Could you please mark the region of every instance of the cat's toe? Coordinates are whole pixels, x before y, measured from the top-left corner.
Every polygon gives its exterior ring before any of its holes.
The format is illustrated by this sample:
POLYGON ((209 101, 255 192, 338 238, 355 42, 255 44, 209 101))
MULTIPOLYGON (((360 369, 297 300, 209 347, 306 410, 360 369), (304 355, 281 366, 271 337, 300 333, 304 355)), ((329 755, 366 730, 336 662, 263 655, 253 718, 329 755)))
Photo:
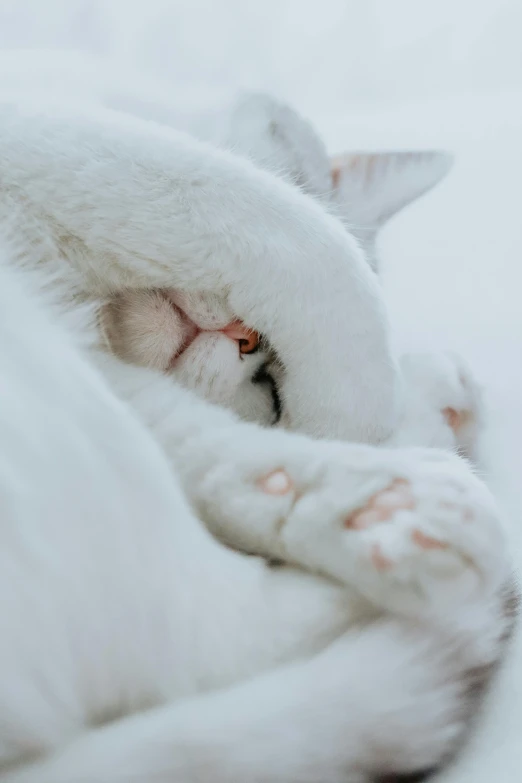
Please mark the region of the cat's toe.
POLYGON ((437 464, 433 463, 417 466, 409 474, 371 497, 365 505, 349 516, 345 524, 346 536, 353 539, 346 543, 357 551, 353 564, 361 574, 361 589, 381 606, 406 613, 438 609, 450 609, 456 605, 481 600, 499 589, 507 572, 503 537, 500 529, 493 499, 483 484, 455 459, 437 464))
POLYGON ((354 588, 378 607, 413 616, 433 610, 451 611, 452 607, 472 603, 494 593, 507 575, 504 541, 493 499, 487 489, 460 458, 431 450, 411 449, 381 452, 370 476, 366 467, 360 469, 360 485, 356 486, 354 469, 343 479, 339 472, 311 497, 298 497, 281 532, 289 558, 308 565, 354 588))
POLYGON ((442 410, 443 416, 454 434, 457 450, 463 456, 473 459, 477 459, 477 452, 478 440, 484 416, 482 391, 471 370, 461 357, 453 353, 447 353, 446 357, 448 364, 452 365, 451 382, 448 404, 442 410))
POLYGON ((394 441, 398 445, 420 445, 449 448, 473 460, 477 460, 479 439, 484 418, 482 391, 471 370, 462 357, 451 351, 438 354, 407 354, 401 358, 401 367, 405 383, 406 393, 403 420, 394 441))

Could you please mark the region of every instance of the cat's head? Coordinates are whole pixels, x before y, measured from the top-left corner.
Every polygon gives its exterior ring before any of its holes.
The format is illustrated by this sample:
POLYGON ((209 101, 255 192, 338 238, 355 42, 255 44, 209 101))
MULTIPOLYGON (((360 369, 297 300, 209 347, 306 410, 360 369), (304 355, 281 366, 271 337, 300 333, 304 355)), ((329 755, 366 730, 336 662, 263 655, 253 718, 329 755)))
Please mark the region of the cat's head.
POLYGON ((263 93, 246 93, 239 97, 221 118, 218 131, 212 135, 214 140, 249 158, 259 166, 269 170, 297 185, 300 189, 318 199, 330 211, 340 218, 350 232, 359 240, 373 269, 378 272, 378 257, 376 242, 380 230, 395 215, 437 185, 449 171, 452 165, 452 156, 444 151, 352 151, 330 157, 320 135, 311 124, 292 108, 263 93))
MULTIPOLYGON (((248 346, 232 335, 217 331, 230 322, 230 311, 212 292, 189 296, 170 291, 128 291, 117 296, 103 310, 103 323, 112 350, 128 361, 172 373, 181 384, 208 400, 234 410, 243 419, 268 425, 285 424, 285 413, 279 391, 284 369, 262 338, 248 346)), ((394 215, 435 185, 449 169, 452 158, 440 152, 369 152, 347 153, 330 159, 320 139, 311 126, 290 109, 262 96, 251 96, 237 104, 229 122, 227 144, 242 154, 247 154, 259 165, 277 172, 293 182, 310 195, 329 205, 361 243, 373 268, 377 270, 376 238, 381 227, 394 215)))

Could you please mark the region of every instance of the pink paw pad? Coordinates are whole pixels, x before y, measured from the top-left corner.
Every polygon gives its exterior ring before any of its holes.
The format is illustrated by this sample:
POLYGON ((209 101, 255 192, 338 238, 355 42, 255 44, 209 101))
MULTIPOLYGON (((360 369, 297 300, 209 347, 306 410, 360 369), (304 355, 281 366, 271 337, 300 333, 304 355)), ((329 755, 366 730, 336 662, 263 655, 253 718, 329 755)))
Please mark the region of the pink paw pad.
POLYGON ((451 407, 447 407, 442 410, 443 417, 454 433, 457 433, 470 422, 471 415, 469 411, 463 410, 457 410, 451 407))
POLYGON ((381 547, 376 543, 372 548, 371 555, 371 559, 373 564, 378 571, 384 571, 388 570, 393 567, 394 561, 387 557, 382 553, 381 547))
POLYGON ((414 509, 416 504, 409 487, 409 483, 403 479, 396 479, 389 487, 370 498, 365 507, 357 511, 349 517, 345 524, 347 528, 363 529, 387 520, 392 516, 395 511, 403 510, 414 509))
POLYGON ((411 537, 413 542, 422 549, 429 550, 443 550, 448 548, 448 544, 425 534, 421 530, 417 529, 412 532, 411 537))
POLYGON ((287 473, 282 469, 277 469, 258 481, 258 485, 261 489, 264 492, 271 495, 281 496, 287 494, 293 490, 293 482, 287 473))

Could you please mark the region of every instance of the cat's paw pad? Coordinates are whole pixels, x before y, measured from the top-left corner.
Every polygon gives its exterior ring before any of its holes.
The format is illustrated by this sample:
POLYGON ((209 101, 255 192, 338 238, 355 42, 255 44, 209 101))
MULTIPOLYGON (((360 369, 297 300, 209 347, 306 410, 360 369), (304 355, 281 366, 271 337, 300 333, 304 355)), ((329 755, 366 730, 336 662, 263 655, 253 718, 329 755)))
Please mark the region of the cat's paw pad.
POLYGON ((482 423, 483 415, 483 409, 482 392, 470 369, 459 356, 452 354, 447 354, 446 359, 453 369, 451 380, 451 387, 448 391, 449 403, 442 409, 442 413, 448 425, 454 433, 458 449, 462 454, 470 456, 475 446, 479 428, 482 423))
MULTIPOLYGON (((297 500, 288 525, 281 531, 291 555, 295 547, 301 559, 357 589, 379 607, 410 614, 422 613, 431 609, 441 609, 472 602, 494 592, 505 578, 505 561, 503 541, 494 504, 489 492, 460 459, 450 457, 436 460, 430 452, 412 450, 406 463, 394 466, 401 452, 389 452, 391 472, 395 467, 395 477, 390 480, 383 477, 380 490, 370 492, 342 517, 330 499, 331 515, 328 524, 323 517, 321 531, 316 519, 312 519, 297 500)), ((361 484, 366 479, 361 471, 361 484)))
MULTIPOLYGON (((390 486, 371 497, 365 507, 350 515, 344 525, 350 529, 363 530, 382 522, 391 522, 395 513, 403 510, 415 510, 417 503, 410 484, 404 479, 395 479, 390 486)), ((430 550, 443 550, 448 548, 448 543, 432 536, 428 535, 419 528, 414 528, 411 532, 411 543, 421 549, 430 550)), ((371 560, 374 567, 380 571, 385 571, 394 567, 395 562, 384 554, 380 543, 376 542, 371 549, 371 560)))
POLYGON ((268 495, 281 496, 291 493, 294 489, 294 485, 288 473, 283 469, 277 469, 258 479, 257 484, 260 490, 268 495))
POLYGON ((452 430, 456 436, 466 427, 470 420, 471 414, 469 410, 464 409, 458 410, 450 406, 446 406, 442 411, 442 414, 448 425, 452 430))
POLYGON ((414 435, 418 433, 419 445, 442 447, 451 447, 464 456, 475 458, 480 430, 483 420, 483 407, 482 392, 470 369, 460 356, 451 351, 439 354, 407 354, 401 358, 401 367, 406 385, 407 405, 404 415, 405 434, 397 439, 398 445, 407 445, 408 437, 415 446, 414 435))
POLYGON ((379 522, 388 521, 397 510, 415 508, 415 499, 408 481, 404 479, 396 479, 388 487, 372 496, 367 502, 363 508, 358 510, 348 517, 344 525, 348 528, 363 529, 379 522))

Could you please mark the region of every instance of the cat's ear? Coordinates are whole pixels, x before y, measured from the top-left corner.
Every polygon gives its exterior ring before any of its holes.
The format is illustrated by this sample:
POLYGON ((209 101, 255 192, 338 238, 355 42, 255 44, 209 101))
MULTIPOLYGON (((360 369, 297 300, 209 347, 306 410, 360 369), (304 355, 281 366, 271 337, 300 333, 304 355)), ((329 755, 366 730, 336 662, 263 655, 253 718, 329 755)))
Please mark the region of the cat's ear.
POLYGON ((339 217, 345 221, 351 233, 359 239, 366 253, 367 258, 374 271, 378 271, 379 264, 376 246, 376 237, 381 227, 399 211, 435 186, 449 171, 453 162, 452 156, 443 152, 432 151, 398 152, 391 151, 375 153, 365 152, 340 155, 331 160, 331 177, 333 198, 339 210, 339 217))
POLYGON ((395 214, 435 186, 449 172, 453 161, 452 156, 446 153, 433 151, 352 153, 337 156, 331 160, 332 185, 336 199, 347 222, 355 227, 371 229, 375 232, 395 214))

